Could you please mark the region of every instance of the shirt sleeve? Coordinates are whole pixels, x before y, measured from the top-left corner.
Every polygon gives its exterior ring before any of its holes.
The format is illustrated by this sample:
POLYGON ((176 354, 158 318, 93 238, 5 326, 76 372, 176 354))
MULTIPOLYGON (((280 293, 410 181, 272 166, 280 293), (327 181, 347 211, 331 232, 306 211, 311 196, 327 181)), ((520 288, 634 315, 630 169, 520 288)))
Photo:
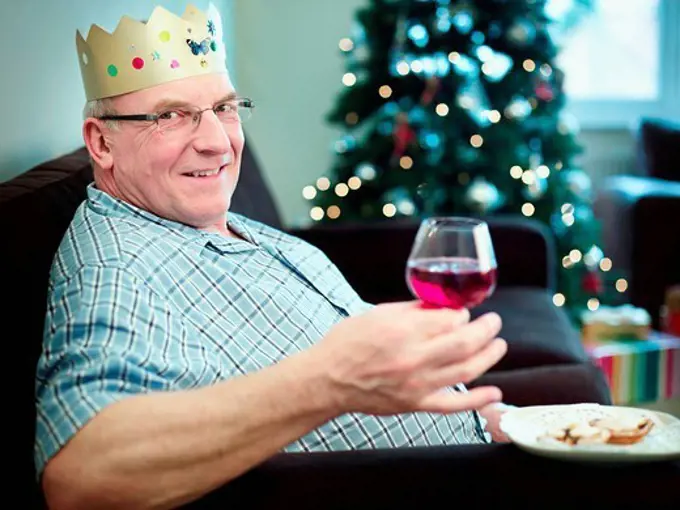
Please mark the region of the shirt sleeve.
POLYGON ((47 461, 57 453, 77 431, 105 407, 125 397, 155 390, 167 390, 178 375, 171 360, 171 346, 182 345, 185 330, 181 322, 175 319, 166 304, 139 280, 121 268, 84 267, 70 279, 50 285, 42 351, 37 367, 36 382, 36 436, 34 454, 38 479, 47 461))

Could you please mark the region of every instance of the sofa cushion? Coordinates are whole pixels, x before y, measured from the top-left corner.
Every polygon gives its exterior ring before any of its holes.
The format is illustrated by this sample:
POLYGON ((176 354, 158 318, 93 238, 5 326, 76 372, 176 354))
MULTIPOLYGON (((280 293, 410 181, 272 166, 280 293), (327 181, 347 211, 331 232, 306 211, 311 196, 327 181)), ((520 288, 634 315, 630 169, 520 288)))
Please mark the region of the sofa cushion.
POLYGON ((540 289, 516 287, 518 288, 498 288, 490 299, 472 311, 472 316, 476 317, 488 311, 495 311, 501 316, 503 324, 500 336, 508 342, 508 352, 492 370, 496 371, 540 366, 583 362, 588 360, 588 356, 581 342, 579 334, 566 315, 552 303, 551 295, 540 289))

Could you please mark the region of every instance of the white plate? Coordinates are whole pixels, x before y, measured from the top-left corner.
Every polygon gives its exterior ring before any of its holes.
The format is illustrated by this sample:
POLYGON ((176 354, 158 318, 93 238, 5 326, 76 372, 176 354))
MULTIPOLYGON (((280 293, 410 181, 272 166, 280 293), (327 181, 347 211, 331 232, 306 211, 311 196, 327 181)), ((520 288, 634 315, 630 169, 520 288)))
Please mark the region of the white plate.
POLYGON ((644 462, 666 460, 680 460, 680 420, 668 414, 627 407, 592 404, 576 404, 570 405, 534 406, 513 409, 501 416, 500 428, 518 447, 537 455, 571 461, 616 462, 644 462), (555 440, 540 440, 539 437, 549 430, 570 423, 587 421, 594 418, 613 417, 618 416, 647 417, 652 419, 655 425, 644 439, 637 444, 625 445, 602 444, 598 445, 568 445, 555 440))

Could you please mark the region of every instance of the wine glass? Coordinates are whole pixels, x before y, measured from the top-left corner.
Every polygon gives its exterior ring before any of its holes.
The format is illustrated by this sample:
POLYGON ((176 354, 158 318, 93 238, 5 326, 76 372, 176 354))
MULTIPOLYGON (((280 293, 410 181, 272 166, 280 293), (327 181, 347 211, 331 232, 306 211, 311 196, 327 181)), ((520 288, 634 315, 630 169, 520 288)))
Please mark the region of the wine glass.
POLYGON ((411 293, 427 305, 457 309, 477 307, 495 291, 497 280, 497 263, 487 223, 478 219, 462 217, 432 217, 422 221, 417 233, 407 262, 406 279, 411 293))

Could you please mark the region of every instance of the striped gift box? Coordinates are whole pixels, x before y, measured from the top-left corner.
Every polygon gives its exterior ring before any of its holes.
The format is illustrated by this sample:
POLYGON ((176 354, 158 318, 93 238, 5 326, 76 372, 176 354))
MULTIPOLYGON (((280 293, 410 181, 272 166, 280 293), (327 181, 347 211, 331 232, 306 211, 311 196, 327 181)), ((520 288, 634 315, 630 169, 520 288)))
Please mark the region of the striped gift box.
POLYGON ((584 345, 589 354, 602 369, 608 380, 612 393, 612 402, 617 405, 650 402, 680 397, 680 338, 653 331, 647 340, 626 340, 589 342, 584 345))

